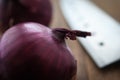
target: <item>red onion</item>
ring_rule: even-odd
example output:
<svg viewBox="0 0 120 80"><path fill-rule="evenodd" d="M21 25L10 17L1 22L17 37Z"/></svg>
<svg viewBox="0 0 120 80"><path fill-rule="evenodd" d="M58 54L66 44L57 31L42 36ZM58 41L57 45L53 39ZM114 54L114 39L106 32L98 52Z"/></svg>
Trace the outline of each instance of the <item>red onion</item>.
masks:
<svg viewBox="0 0 120 80"><path fill-rule="evenodd" d="M29 23L24 23L18 24L14 26L5 32L3 36L2 36L0 48L1 57L4 68L4 77L9 79L10 80L69 80L75 75L77 70L77 66L76 61L70 50L66 44L64 39L66 38L68 39L75 40L76 38L76 36L87 37L85 36L90 36L90 34L89 32L85 32L74 30L68 30L63 28L59 28L51 29L40 24L31 22L27 22Z"/></svg>
<svg viewBox="0 0 120 80"><path fill-rule="evenodd" d="M23 22L37 22L42 24L48 26L51 20L52 14L52 6L50 2L50 0L0 0L0 1L4 2L4 5L1 5L0 3L0 6L4 6L4 10L3 8L1 11L5 17L4 17L0 20L2 21L1 24L2 30L3 32L8 29L11 25L13 25Z"/></svg>
<svg viewBox="0 0 120 80"><path fill-rule="evenodd" d="M3 71L2 65L1 54L0 52L0 80L3 80L3 74L2 76L3 72L2 69ZM1 35L0 37L0 42L1 40Z"/></svg>

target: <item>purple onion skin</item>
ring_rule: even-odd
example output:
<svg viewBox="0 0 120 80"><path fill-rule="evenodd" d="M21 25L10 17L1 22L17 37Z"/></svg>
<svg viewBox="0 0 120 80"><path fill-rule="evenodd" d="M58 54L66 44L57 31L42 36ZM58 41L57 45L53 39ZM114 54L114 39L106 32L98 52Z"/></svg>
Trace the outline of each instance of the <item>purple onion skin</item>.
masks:
<svg viewBox="0 0 120 80"><path fill-rule="evenodd" d="M13 12L12 10L13 14L12 17L14 20L14 24L16 24L22 22L37 22L47 26L49 25L52 15L52 7L50 1L51 0L15 0L17 1L13 0L14 3L13 8Z"/></svg>
<svg viewBox="0 0 120 80"><path fill-rule="evenodd" d="M2 37L1 41L0 50L2 62L5 69L3 73L5 79L8 80L71 80L71 78L75 75L77 70L77 66L76 61L71 52L67 46L64 39L64 34L60 32L59 31L56 35L53 31L53 30L47 27L37 23L28 22L30 23L24 23L18 24L6 31Z"/></svg>
<svg viewBox="0 0 120 80"><path fill-rule="evenodd" d="M2 25L3 23L2 28L3 26L3 32L5 31L10 27L19 23L26 22L37 22L46 26L48 26L50 23L52 16L52 6L50 2L50 0L7 0L9 1L5 0L7 1L6 4L10 3L8 4L10 4L9 6L11 7L8 12L9 12L9 17L6 17L3 22ZM5 5L7 6L9 5Z"/></svg>
<svg viewBox="0 0 120 80"><path fill-rule="evenodd" d="M2 76L3 72L2 69L3 71L2 67L2 63L1 56L1 52L0 55L0 80L3 80L3 74ZM1 35L0 37L0 43L1 43ZM1 45L1 44L0 44L0 45Z"/></svg>

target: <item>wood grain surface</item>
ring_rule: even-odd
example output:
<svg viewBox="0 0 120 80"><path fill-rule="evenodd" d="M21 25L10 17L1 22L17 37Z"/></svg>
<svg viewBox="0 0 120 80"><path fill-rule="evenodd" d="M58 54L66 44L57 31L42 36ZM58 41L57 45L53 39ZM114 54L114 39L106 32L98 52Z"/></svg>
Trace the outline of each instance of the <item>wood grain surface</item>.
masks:
<svg viewBox="0 0 120 80"><path fill-rule="evenodd" d="M99 69L92 60L85 50L80 43L76 40L77 41L66 40L67 43L76 59L77 59L77 64L78 62L77 66L78 70L77 71L77 76L76 80L120 80L120 62L118 62L114 64L103 69ZM60 9L59 2L59 0L51 0L53 8L53 16L50 27L53 28L58 27L69 28L69 27L66 22L64 18Z"/></svg>

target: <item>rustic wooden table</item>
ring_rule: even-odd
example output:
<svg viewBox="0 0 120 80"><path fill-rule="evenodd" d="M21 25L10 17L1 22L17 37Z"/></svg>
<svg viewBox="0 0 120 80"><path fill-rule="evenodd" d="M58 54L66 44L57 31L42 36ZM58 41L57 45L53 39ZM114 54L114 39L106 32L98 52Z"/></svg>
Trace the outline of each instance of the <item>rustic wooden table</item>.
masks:
<svg viewBox="0 0 120 80"><path fill-rule="evenodd" d="M120 80L120 62L118 62L108 67L103 69L99 69L92 60L85 50L80 43L76 40L77 41L66 40L66 41L74 55L77 60L78 65L77 63L78 70L77 73L77 80ZM53 28L58 27L69 28L69 27L66 22L61 12L59 5L59 0L51 0L53 8L53 16L50 27Z"/></svg>

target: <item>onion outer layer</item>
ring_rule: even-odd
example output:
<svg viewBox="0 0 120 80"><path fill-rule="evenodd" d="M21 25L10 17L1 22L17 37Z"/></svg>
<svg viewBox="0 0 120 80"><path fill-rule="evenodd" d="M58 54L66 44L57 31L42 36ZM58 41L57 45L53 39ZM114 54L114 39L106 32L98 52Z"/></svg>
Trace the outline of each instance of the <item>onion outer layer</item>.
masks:
<svg viewBox="0 0 120 80"><path fill-rule="evenodd" d="M3 77L7 80L50 80L70 80L76 74L77 70L77 64L75 59L70 50L66 44L64 38L74 40L76 39L76 36L86 37L92 35L88 32L84 32L76 30L70 30L62 28L58 28L52 29L46 27L40 24L36 23L28 22L30 23L24 23L16 25L5 32L5 33L2 37L1 41L0 50L1 56L2 66L4 66L3 73Z"/></svg>

